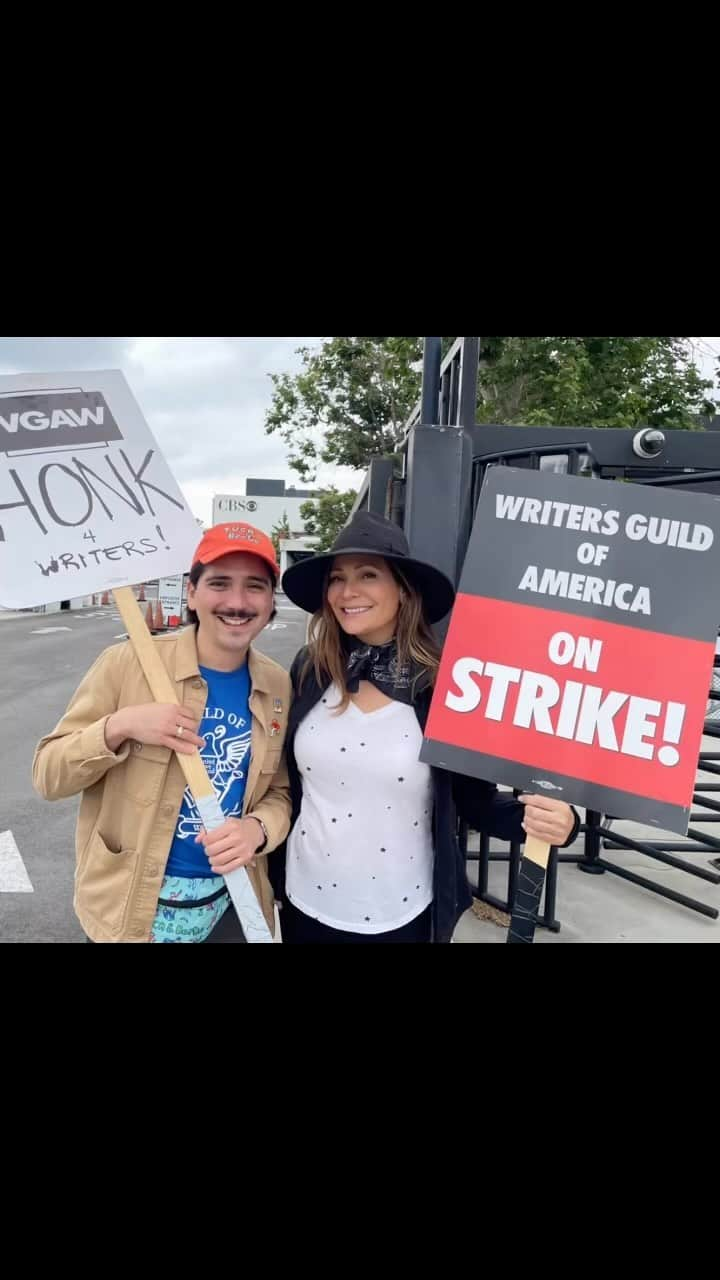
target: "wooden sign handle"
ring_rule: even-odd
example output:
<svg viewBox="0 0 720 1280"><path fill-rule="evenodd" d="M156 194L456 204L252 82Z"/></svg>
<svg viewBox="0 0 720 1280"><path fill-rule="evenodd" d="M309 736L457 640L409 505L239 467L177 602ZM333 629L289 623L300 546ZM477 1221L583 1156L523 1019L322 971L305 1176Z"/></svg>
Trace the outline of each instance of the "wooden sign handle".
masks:
<svg viewBox="0 0 720 1280"><path fill-rule="evenodd" d="M535 837L527 837L524 849L524 858L528 859L546 871L549 860L551 846Z"/></svg>
<svg viewBox="0 0 720 1280"><path fill-rule="evenodd" d="M174 685L160 659L131 587L114 589L113 595L119 612L155 701L162 703L179 705ZM241 868L224 877L246 939L247 943L272 943L273 939L245 868ZM199 753L191 756L175 753L191 791L206 830L215 830L226 821L212 784Z"/></svg>
<svg viewBox="0 0 720 1280"><path fill-rule="evenodd" d="M517 891L507 940L508 944L533 942L539 911L541 896L551 849L550 845L534 837L528 837L520 867Z"/></svg>

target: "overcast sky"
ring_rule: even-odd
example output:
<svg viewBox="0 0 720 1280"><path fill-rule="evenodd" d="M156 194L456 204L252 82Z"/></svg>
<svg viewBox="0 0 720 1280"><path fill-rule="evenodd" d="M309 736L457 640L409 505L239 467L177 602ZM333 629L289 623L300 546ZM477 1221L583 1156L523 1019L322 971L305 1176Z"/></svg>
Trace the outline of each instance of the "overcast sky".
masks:
<svg viewBox="0 0 720 1280"><path fill-rule="evenodd" d="M264 434L264 417L273 396L269 373L296 372L302 367L296 352L301 345L316 348L323 340L318 337L0 337L0 373L57 372L93 369L122 369L195 515L206 523L211 520L212 500L215 493L244 493L246 477L280 478L302 487L297 475L288 468L284 443L277 437ZM706 376L716 378L716 363L711 352L720 353L720 338L698 338L696 352ZM319 484L335 483L340 489L357 488L362 477L346 469L327 469L318 473Z"/></svg>
<svg viewBox="0 0 720 1280"><path fill-rule="evenodd" d="M244 494L247 477L284 479L289 486L306 487L288 466L286 448L280 437L265 435L264 419L272 397L271 373L296 372L303 366L296 349L303 346L318 348L321 337L0 337L0 373L55 372L95 369L122 369L162 450L195 515L208 524L212 517L212 497L217 493ZM346 469L326 469L318 473L319 484L335 483L341 488L359 488L360 476Z"/></svg>

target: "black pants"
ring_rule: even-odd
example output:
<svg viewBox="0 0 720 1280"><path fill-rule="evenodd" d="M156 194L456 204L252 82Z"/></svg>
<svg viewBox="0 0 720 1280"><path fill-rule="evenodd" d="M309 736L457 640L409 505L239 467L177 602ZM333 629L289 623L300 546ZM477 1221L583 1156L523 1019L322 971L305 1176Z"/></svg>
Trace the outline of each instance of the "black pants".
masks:
<svg viewBox="0 0 720 1280"><path fill-rule="evenodd" d="M280 912L283 944L399 944L404 943L427 944L431 942L431 907L407 925L395 930L372 935L341 931L325 925L301 912L290 902L286 900Z"/></svg>
<svg viewBox="0 0 720 1280"><path fill-rule="evenodd" d="M242 931L236 911L231 903L221 919L204 942L205 944L216 943L246 944L246 939ZM87 942L92 943L93 939L87 938Z"/></svg>

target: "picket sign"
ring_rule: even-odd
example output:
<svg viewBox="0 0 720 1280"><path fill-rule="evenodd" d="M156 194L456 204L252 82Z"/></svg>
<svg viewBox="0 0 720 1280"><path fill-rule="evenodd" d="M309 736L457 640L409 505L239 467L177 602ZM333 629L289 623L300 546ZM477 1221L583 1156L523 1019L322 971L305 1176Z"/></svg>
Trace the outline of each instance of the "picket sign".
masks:
<svg viewBox="0 0 720 1280"><path fill-rule="evenodd" d="M684 835L688 830L718 633L717 594L707 587L720 577L720 503L715 495L669 491L630 484L590 484L581 478L496 466L487 470L445 644L420 759L427 764L510 787L518 794L542 794L595 811ZM508 942L532 942L550 849L545 843L526 840Z"/></svg>
<svg viewBox="0 0 720 1280"><path fill-rule="evenodd" d="M153 697L158 703L179 705L175 689L166 669L161 661L131 587L115 588L113 593L116 604ZM272 943L273 939L246 870L242 867L224 877L247 943ZM209 832L223 825L226 820L199 752L191 756L175 753L196 804L205 829Z"/></svg>

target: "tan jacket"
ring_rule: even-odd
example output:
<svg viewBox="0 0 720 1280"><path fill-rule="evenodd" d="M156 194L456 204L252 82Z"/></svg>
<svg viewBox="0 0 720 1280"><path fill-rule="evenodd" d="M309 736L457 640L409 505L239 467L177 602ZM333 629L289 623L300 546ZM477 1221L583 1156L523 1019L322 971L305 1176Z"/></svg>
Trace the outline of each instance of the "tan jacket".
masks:
<svg viewBox="0 0 720 1280"><path fill-rule="evenodd" d="M85 677L55 731L38 744L33 765L33 785L46 800L58 800L82 793L76 835L75 909L84 931L95 942L148 942L186 783L175 753L167 748L127 741L116 755L105 744L105 726L110 715L122 707L151 703L153 697L129 642L106 649ZM243 813L263 820L269 840L262 854L271 853L288 835L291 811L288 778L283 752L290 698L290 677L275 662L251 649L249 660L251 682L252 752ZM200 722L206 706L208 687L199 672L195 628L156 639L157 652L175 683L178 699ZM256 870L247 870L270 928L274 932L273 896L263 855L259 857ZM280 732L272 734L273 721L280 725Z"/></svg>

